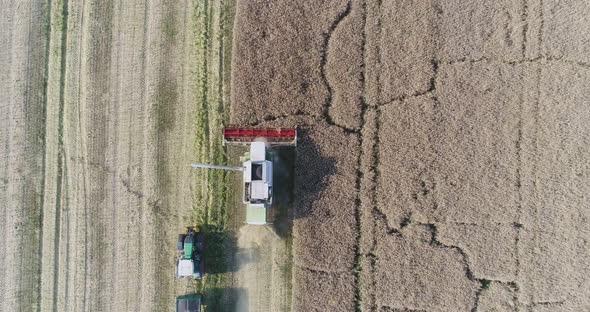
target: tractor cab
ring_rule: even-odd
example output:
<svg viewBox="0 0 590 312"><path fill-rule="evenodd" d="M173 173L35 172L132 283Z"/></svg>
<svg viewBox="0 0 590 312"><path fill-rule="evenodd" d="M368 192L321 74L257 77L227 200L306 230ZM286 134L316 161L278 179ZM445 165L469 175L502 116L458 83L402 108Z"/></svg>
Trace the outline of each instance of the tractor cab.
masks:
<svg viewBox="0 0 590 312"><path fill-rule="evenodd" d="M197 263L191 259L180 259L178 265L178 276L181 277L186 277L193 276L194 273L199 273L197 269L196 271L197 265ZM196 278L200 278L200 274L197 275L199 276L195 276Z"/></svg>

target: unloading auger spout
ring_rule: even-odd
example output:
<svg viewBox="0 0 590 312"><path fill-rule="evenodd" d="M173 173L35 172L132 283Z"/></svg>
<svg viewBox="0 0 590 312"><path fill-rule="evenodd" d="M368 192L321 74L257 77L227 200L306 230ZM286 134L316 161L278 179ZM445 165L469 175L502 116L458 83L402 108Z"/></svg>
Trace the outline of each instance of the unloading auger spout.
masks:
<svg viewBox="0 0 590 312"><path fill-rule="evenodd" d="M191 166L197 168L217 169L225 170L238 171L244 171L244 167L236 166L232 166L216 165L210 164L196 163L192 163Z"/></svg>

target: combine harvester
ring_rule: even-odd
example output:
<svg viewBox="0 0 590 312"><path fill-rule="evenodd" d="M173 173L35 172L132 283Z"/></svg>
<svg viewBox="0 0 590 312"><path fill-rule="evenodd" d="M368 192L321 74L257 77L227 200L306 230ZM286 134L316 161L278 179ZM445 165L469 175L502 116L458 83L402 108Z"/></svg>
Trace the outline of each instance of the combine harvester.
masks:
<svg viewBox="0 0 590 312"><path fill-rule="evenodd" d="M246 206L246 224L262 225L271 223L270 213L273 197L273 161L275 154L272 148L280 146L296 146L297 142L297 128L257 128L227 127L223 129L223 144L238 145L249 145L250 150L240 157L243 166L228 166L193 163L192 167L203 168L230 170L243 172L243 202Z"/></svg>
<svg viewBox="0 0 590 312"><path fill-rule="evenodd" d="M178 256L176 260L176 278L189 277L193 277L197 279L202 279L204 272L204 263L202 258L202 254L204 246L204 241L203 236L200 232L196 231L194 227L187 227L185 234L180 234L177 243Z"/></svg>

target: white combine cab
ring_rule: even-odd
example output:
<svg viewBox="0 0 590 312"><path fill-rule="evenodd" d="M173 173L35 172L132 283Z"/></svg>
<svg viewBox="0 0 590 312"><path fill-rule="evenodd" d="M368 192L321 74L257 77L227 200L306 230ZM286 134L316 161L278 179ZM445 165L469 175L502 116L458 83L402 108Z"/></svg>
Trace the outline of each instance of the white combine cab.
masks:
<svg viewBox="0 0 590 312"><path fill-rule="evenodd" d="M250 224L264 224L268 223L267 216L267 212L270 208L272 204L273 170L272 160L267 159L266 146L264 142L253 142L250 146L249 160L243 161L243 202L246 206L246 222Z"/></svg>
<svg viewBox="0 0 590 312"><path fill-rule="evenodd" d="M231 127L229 128L224 128L224 144L234 144L249 145L250 149L244 156L240 157L243 166L227 166L193 163L192 167L242 171L243 177L243 202L246 207L246 224L262 225L270 223L269 218L273 196L273 153L272 148L275 146L296 146L297 138L297 132L296 128L245 128Z"/></svg>

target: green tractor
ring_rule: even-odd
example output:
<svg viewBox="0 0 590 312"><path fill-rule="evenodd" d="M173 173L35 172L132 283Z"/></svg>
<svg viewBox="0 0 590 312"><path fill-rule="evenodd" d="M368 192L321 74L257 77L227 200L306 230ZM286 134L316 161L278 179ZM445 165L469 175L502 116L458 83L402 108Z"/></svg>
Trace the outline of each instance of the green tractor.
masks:
<svg viewBox="0 0 590 312"><path fill-rule="evenodd" d="M175 309L176 312L199 312L203 311L202 298L201 294L189 294L181 296L176 298L176 302Z"/></svg>
<svg viewBox="0 0 590 312"><path fill-rule="evenodd" d="M178 254L176 262L176 278L191 277L198 279L202 279L204 272L204 263L202 258L202 254L204 247L204 239L202 233L195 230L195 227L187 227L185 234L180 234L178 238L177 245Z"/></svg>

